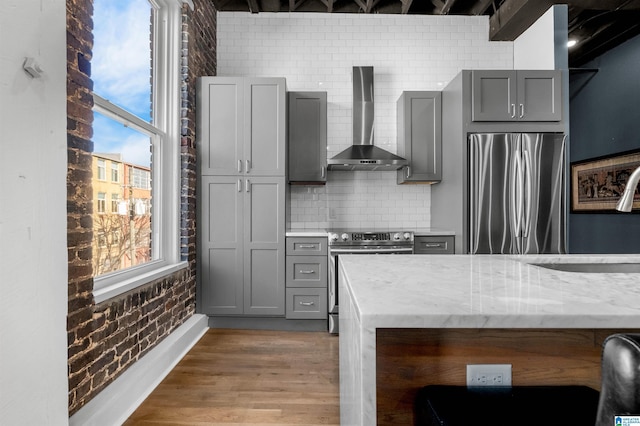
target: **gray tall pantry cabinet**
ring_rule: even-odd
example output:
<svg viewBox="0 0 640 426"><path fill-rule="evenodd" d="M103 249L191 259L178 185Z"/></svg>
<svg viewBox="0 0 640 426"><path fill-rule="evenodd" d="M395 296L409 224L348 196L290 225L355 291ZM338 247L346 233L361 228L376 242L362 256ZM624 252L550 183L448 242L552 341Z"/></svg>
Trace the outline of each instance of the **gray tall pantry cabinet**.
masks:
<svg viewBox="0 0 640 426"><path fill-rule="evenodd" d="M198 240L199 312L211 315L260 316L285 316L285 196L286 90L284 78L201 77L198 82L197 102L198 108L197 146L198 150Z"/></svg>

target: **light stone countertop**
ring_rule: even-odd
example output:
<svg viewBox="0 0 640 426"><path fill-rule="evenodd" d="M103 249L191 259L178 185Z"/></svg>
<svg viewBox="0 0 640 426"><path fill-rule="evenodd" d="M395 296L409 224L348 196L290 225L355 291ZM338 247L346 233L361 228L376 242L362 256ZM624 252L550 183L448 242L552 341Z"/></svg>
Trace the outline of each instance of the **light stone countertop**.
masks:
<svg viewBox="0 0 640 426"><path fill-rule="evenodd" d="M419 228L414 231L414 235L417 236L455 236L455 232L453 231L435 228Z"/></svg>
<svg viewBox="0 0 640 426"><path fill-rule="evenodd" d="M640 274L621 274L583 273L555 271L530 264L534 263L640 263L640 255L522 255L518 256L498 255L412 255L378 256L352 255L340 257L341 267L350 287L356 313L365 327L492 328L610 328L640 326Z"/></svg>
<svg viewBox="0 0 640 426"><path fill-rule="evenodd" d="M339 257L340 344L340 401L341 425L367 426L376 424L376 328L550 328L573 329L588 328L619 329L640 327L640 274L563 272L532 265L532 263L640 263L640 255L397 255L389 256L343 255Z"/></svg>
<svg viewBox="0 0 640 426"><path fill-rule="evenodd" d="M310 229L296 228L292 228L286 231L286 237L318 237L327 238L328 232L324 229Z"/></svg>

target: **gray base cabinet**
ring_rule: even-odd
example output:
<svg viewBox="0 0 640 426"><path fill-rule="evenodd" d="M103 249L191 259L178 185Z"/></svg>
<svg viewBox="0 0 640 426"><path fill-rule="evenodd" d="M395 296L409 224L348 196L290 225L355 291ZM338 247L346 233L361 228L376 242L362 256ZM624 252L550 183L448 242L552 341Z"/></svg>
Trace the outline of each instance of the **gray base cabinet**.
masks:
<svg viewBox="0 0 640 426"><path fill-rule="evenodd" d="M328 280L328 270L327 239L316 237L287 237L286 242L287 247L286 266L286 319L328 319L328 296L327 292Z"/></svg>
<svg viewBox="0 0 640 426"><path fill-rule="evenodd" d="M197 240L198 268L198 311L209 315L240 316L285 316L285 244L286 88L284 78L203 77L198 80L198 122L197 131L198 167L198 231Z"/></svg>
<svg viewBox="0 0 640 426"><path fill-rule="evenodd" d="M321 185L326 184L327 158L327 92L288 92L288 179L290 184Z"/></svg>
<svg viewBox="0 0 640 426"><path fill-rule="evenodd" d="M441 119L442 99L441 93L437 91L407 91L402 93L397 102L397 131L398 155L405 158L409 161L409 165L397 171L397 184L412 183L435 183L440 181L442 177L441 163L442 129Z"/></svg>
<svg viewBox="0 0 640 426"><path fill-rule="evenodd" d="M455 236L415 236L414 241L414 254L455 254Z"/></svg>
<svg viewBox="0 0 640 426"><path fill-rule="evenodd" d="M562 115L561 72L556 70L475 70L472 73L472 116L474 121L561 121Z"/></svg>

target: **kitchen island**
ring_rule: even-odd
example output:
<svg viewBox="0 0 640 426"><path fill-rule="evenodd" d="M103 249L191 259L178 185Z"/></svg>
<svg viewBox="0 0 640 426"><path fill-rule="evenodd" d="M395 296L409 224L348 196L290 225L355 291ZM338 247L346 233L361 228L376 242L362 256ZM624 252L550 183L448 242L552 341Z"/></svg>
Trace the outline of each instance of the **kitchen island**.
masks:
<svg viewBox="0 0 640 426"><path fill-rule="evenodd" d="M411 406L416 390L428 384L466 385L466 364L512 364L513 385L538 385L579 384L599 389L601 343L606 336L614 332L638 332L640 328L640 274L567 272L544 268L539 264L576 263L640 263L640 255L535 255L513 256L492 255L426 256L415 255L379 256L352 255L340 257L340 382L341 425L411 424Z"/></svg>

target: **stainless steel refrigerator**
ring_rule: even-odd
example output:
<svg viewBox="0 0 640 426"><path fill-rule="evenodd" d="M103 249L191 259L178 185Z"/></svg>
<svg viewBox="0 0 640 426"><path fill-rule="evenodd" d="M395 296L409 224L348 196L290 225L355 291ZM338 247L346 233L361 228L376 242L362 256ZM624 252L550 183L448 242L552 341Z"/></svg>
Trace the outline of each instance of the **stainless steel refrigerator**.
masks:
<svg viewBox="0 0 640 426"><path fill-rule="evenodd" d="M473 134L469 136L470 168L469 202L470 210L469 237L469 252L475 254L508 254L565 253L565 135L554 133L493 133L489 134Z"/></svg>

